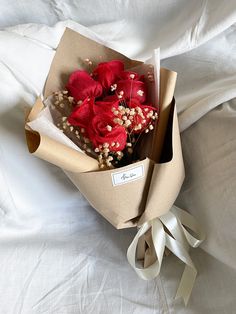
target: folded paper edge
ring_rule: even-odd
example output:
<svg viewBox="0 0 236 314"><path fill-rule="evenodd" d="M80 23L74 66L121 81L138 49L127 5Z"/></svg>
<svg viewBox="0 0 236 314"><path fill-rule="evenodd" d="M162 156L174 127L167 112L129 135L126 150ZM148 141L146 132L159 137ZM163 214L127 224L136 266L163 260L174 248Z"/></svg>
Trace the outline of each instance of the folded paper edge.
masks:
<svg viewBox="0 0 236 314"><path fill-rule="evenodd" d="M145 209L143 213L138 222L138 226L140 226L144 223L148 221L158 217L166 213L170 210L176 199L183 183L185 175L183 159L181 145L178 123L176 106L175 102L173 103L174 109L172 121L173 124L172 129L172 158L170 161L163 163L155 163L149 188ZM151 194L154 190L153 184L157 183L156 182L153 176L158 175L158 172L160 172L162 176L166 180L165 184L160 184L158 189L161 193L161 197L168 197L168 200L165 199L165 208L159 203L158 205L158 196ZM168 187L167 193L164 188L164 185ZM176 173L173 175L173 171ZM160 204L160 208L157 207Z"/></svg>
<svg viewBox="0 0 236 314"><path fill-rule="evenodd" d="M34 105L27 116L25 118L25 130L26 140L29 152L34 155L59 167L63 169L63 170L72 171L76 173L80 172L93 171L99 171L98 161L95 159L87 155L56 141L45 135L38 132L32 130L27 126L27 122L36 119L38 115L44 107L41 97L38 97Z"/></svg>

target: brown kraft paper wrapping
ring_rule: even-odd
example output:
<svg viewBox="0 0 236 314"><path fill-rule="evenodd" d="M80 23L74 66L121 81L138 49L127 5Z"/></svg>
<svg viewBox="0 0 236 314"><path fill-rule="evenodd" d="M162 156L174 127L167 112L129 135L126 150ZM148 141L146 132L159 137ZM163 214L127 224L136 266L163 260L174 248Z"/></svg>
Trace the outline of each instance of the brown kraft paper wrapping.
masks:
<svg viewBox="0 0 236 314"><path fill-rule="evenodd" d="M98 171L98 165L96 160L64 145L50 139L45 136L31 130L26 126L26 137L29 149L33 154L62 168L92 206L115 227L119 229L137 226L149 220L157 217L169 211L179 193L184 177L184 170L177 116L176 106L173 96L176 73L165 69L161 69L160 104L160 115L158 125L151 137L153 145L150 147L150 151L145 159L122 168L103 171ZM121 59L125 64L126 69L142 64L137 61L131 60L115 51L85 37L67 28L58 47L48 76L44 91L45 98L58 90L63 88L71 72L79 68L85 68L83 60L89 57L94 63L116 59ZM118 171L126 171L140 165L144 168L143 176L137 180L113 187L112 180L112 174ZM38 100L28 116L30 120L35 119L42 108L42 103Z"/></svg>

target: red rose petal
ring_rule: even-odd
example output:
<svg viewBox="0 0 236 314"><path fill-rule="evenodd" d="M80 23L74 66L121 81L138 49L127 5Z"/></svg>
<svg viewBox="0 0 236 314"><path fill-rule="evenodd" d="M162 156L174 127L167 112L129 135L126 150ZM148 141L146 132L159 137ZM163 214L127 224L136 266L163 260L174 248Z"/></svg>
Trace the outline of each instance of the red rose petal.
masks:
<svg viewBox="0 0 236 314"><path fill-rule="evenodd" d="M68 118L68 121L71 125L83 127L83 128L87 129L91 120L93 116L93 109L94 99L92 98L86 98L81 105L76 106Z"/></svg>
<svg viewBox="0 0 236 314"><path fill-rule="evenodd" d="M124 69L124 65L122 61L118 60L112 60L114 61L107 62L103 62L98 64L97 68L93 71L93 73L95 77L101 84L106 90L109 90L112 84L115 83L116 80L120 78L121 73Z"/></svg>
<svg viewBox="0 0 236 314"><path fill-rule="evenodd" d="M118 94L122 91L124 92L123 96L126 100L130 101L130 99L136 99L141 103L145 102L146 98L146 92L147 94L146 87L146 86L144 82L133 80L123 80L117 82L117 87L116 91Z"/></svg>
<svg viewBox="0 0 236 314"><path fill-rule="evenodd" d="M96 97L94 98L101 96L103 91L102 88L101 84L93 79L86 71L79 70L74 72L70 75L68 83L66 87L69 91L70 95L74 97L76 101L84 100L87 97Z"/></svg>
<svg viewBox="0 0 236 314"><path fill-rule="evenodd" d="M118 100L118 96L115 94L113 95L108 95L103 98L103 101L108 102L116 102Z"/></svg>
<svg viewBox="0 0 236 314"><path fill-rule="evenodd" d="M96 101L93 107L94 112L95 116L97 114L102 114L104 113L109 114L114 116L114 114L112 110L113 108L118 109L119 103L119 101L115 100L117 101Z"/></svg>

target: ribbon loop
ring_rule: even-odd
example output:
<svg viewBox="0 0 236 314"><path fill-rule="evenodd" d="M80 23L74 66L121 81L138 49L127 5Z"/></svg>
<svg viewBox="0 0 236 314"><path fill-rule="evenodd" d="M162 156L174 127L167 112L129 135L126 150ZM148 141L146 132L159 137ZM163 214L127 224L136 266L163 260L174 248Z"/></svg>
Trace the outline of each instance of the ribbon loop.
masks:
<svg viewBox="0 0 236 314"><path fill-rule="evenodd" d="M198 247L203 242L205 238L204 232L194 217L185 211L175 206L170 210L167 214L144 223L139 229L127 251L127 258L130 264L139 276L141 279L148 280L155 278L160 272L164 251L166 247L181 260L186 264L176 295L176 297L182 297L184 301L185 305L187 305L197 275L197 271L188 252L190 246L194 248ZM139 240L151 227L151 234L156 256L157 257L155 262L146 268L141 268L136 266L136 252ZM189 230L194 233L194 236L188 231Z"/></svg>
<svg viewBox="0 0 236 314"><path fill-rule="evenodd" d="M165 232L162 223L157 219L144 223L140 228L132 242L129 247L127 253L127 258L130 264L134 269L141 279L148 280L155 278L159 274L161 266L165 245ZM151 227L152 236L157 258L153 264L146 268L140 268L136 266L136 251L139 239L147 232Z"/></svg>
<svg viewBox="0 0 236 314"><path fill-rule="evenodd" d="M205 233L204 231L195 218L187 212L176 206L173 206L171 210L176 216L179 219L181 227L182 228L188 242L190 246L195 248L197 247L204 241L205 237ZM187 227L195 233L196 238L189 233L186 229L185 227Z"/></svg>

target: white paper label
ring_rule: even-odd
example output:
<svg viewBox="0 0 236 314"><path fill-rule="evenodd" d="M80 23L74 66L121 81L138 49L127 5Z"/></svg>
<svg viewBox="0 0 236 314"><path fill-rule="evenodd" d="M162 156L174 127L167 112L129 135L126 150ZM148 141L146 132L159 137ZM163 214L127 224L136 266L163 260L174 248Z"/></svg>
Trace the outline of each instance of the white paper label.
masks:
<svg viewBox="0 0 236 314"><path fill-rule="evenodd" d="M137 180L143 177L144 173L144 168L143 164L138 166L137 166L130 169L126 171L122 171L116 172L111 174L113 186L115 186L125 184L129 182Z"/></svg>

